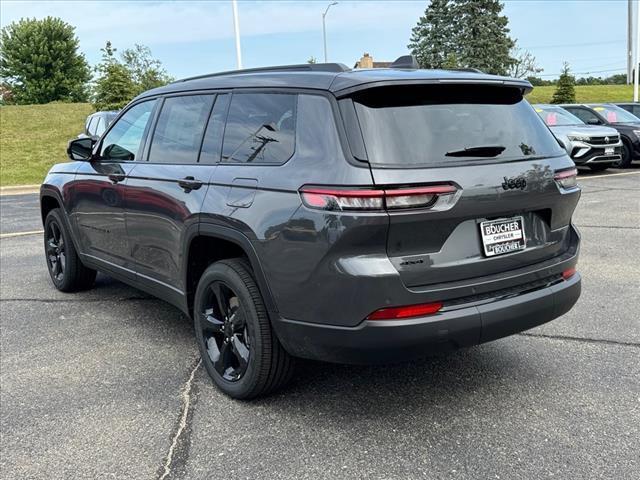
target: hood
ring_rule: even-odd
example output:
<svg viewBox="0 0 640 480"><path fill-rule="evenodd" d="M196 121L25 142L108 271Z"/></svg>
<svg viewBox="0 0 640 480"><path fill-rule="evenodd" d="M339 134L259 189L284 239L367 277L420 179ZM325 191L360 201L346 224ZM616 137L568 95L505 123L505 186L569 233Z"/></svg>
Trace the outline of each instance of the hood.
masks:
<svg viewBox="0 0 640 480"><path fill-rule="evenodd" d="M607 126L585 125L569 125L567 126L553 126L549 127L556 137L567 137L570 135L583 135L595 137L598 136L608 136L619 135L616 129ZM635 127L640 129L640 125Z"/></svg>

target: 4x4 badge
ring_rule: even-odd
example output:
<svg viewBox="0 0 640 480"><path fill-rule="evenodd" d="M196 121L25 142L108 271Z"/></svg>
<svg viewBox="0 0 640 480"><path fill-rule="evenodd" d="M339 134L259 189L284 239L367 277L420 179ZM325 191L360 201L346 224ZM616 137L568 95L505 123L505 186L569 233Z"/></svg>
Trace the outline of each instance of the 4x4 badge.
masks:
<svg viewBox="0 0 640 480"><path fill-rule="evenodd" d="M502 185L503 190L516 189L524 190L527 184L527 183L524 177L519 177L508 179L507 177L503 177L504 181Z"/></svg>

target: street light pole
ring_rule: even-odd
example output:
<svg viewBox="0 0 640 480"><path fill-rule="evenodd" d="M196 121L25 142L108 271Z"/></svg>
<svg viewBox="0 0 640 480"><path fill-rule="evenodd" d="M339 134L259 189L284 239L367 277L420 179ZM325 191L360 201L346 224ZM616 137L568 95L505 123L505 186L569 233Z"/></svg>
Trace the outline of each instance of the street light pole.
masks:
<svg viewBox="0 0 640 480"><path fill-rule="evenodd" d="M324 62L326 63L328 62L327 51L326 28L326 16L331 6L336 5L339 3L337 2L331 2L327 7L325 11L322 15L323 31L324 55Z"/></svg>
<svg viewBox="0 0 640 480"><path fill-rule="evenodd" d="M237 0L232 0L232 5L234 26L235 42L236 51L237 69L242 69L242 63L241 52L240 39L239 24L237 4Z"/></svg>
<svg viewBox="0 0 640 480"><path fill-rule="evenodd" d="M634 69L634 102L638 102L639 94L639 81L640 74L639 70L640 60L640 5L636 4L636 11L635 34L635 46Z"/></svg>

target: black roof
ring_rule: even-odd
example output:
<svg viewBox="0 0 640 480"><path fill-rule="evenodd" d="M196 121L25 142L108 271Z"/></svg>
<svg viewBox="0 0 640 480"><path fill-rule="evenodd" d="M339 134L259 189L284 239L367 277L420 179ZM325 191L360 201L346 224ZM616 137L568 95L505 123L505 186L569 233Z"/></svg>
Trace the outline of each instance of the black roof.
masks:
<svg viewBox="0 0 640 480"><path fill-rule="evenodd" d="M142 93L139 98L153 95L198 90L238 88L266 88L270 87L315 89L329 91L340 97L361 89L378 86L419 83L450 84L463 83L515 86L528 92L533 88L528 81L486 74L478 71L446 70L431 70L392 68L362 69L351 70L341 64L304 64L233 71L188 78Z"/></svg>

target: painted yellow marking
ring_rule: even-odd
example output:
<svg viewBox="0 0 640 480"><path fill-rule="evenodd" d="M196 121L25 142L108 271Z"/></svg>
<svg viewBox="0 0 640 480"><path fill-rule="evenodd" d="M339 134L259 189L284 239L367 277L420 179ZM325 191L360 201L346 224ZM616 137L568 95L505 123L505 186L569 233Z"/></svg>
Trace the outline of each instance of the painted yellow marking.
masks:
<svg viewBox="0 0 640 480"><path fill-rule="evenodd" d="M43 233L43 230L35 230L37 231L16 232L10 233L0 234L0 238L7 238L23 236L41 234Z"/></svg>
<svg viewBox="0 0 640 480"><path fill-rule="evenodd" d="M584 177L578 176L578 181L582 181L591 179L602 178L625 175L635 175L640 174L640 172L622 172L620 173L615 173L602 175L592 176L586 176Z"/></svg>

